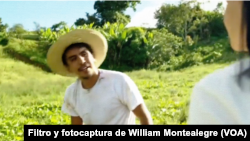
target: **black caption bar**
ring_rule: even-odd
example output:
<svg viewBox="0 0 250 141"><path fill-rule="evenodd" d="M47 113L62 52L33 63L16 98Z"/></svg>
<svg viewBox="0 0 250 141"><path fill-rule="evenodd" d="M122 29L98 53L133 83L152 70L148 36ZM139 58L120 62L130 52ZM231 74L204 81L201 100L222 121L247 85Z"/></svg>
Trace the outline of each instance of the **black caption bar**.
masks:
<svg viewBox="0 0 250 141"><path fill-rule="evenodd" d="M102 138L127 137L131 138L132 137L139 137L141 138L146 137L146 138L150 137L179 138L235 138L235 137L243 139L248 139L248 133L250 130L250 126L246 125L151 125L147 126L141 125L24 125L24 141L30 141L36 139L51 139L56 140L68 138L77 139L85 138L94 139L102 137Z"/></svg>

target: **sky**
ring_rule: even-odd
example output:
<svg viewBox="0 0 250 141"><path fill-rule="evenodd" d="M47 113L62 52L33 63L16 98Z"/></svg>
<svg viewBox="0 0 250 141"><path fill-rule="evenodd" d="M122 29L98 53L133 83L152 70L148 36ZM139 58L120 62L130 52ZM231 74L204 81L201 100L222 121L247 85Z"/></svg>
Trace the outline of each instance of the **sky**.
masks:
<svg viewBox="0 0 250 141"><path fill-rule="evenodd" d="M76 1L56 0L52 1L47 0L25 1L18 0L14 1L9 0L7 1L0 0L0 18L2 19L2 23L7 23L11 28L15 24L22 24L27 31L35 30L35 26L34 22L38 23L42 27L50 27L54 24L58 23L62 21L66 22L69 26L73 25L75 21L79 18L85 18L86 12L91 14L95 13L93 6L95 1L80 0ZM127 9L125 13L131 16L131 22L127 25L128 27L135 26L141 26L147 23L147 27L154 27L157 21L154 17L154 13L161 5L165 3L174 4L178 4L180 0L141 0L141 4L137 5L136 8L137 10L135 12L130 8ZM223 1L226 7L226 0L211 0L210 3L205 4L202 8L206 10L213 10L216 6L218 2Z"/></svg>

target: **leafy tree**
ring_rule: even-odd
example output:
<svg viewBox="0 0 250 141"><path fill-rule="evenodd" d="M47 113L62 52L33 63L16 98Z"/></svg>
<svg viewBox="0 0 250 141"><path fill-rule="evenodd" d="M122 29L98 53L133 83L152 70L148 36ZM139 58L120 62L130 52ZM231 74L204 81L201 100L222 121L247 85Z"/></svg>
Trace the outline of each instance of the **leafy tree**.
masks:
<svg viewBox="0 0 250 141"><path fill-rule="evenodd" d="M19 38L22 36L20 35L26 32L26 31L23 26L22 24L15 24L14 26L9 29L9 34L12 36L16 36L14 37Z"/></svg>
<svg viewBox="0 0 250 141"><path fill-rule="evenodd" d="M102 26L106 23L108 22L111 23L121 23L126 24L130 22L130 17L129 15L125 15L124 13L127 8L132 8L135 12L136 10L136 5L141 3L139 2L141 1L113 1L99 0L95 2L94 7L94 8L96 11L95 13L91 15L88 13L86 13L86 19L82 18L77 19L75 23L76 26L79 26L85 24L95 23L94 26Z"/></svg>
<svg viewBox="0 0 250 141"><path fill-rule="evenodd" d="M34 21L35 29L36 33L39 34L41 29L41 27L39 23L35 22Z"/></svg>
<svg viewBox="0 0 250 141"><path fill-rule="evenodd" d="M88 13L86 13L86 15L87 19L81 18L77 19L75 23L76 26L81 26L81 25L94 23L94 26L99 26L100 24L100 22L98 18L97 19L97 14L95 13L91 15Z"/></svg>
<svg viewBox="0 0 250 141"><path fill-rule="evenodd" d="M8 35L6 31L7 27L8 29L8 24L4 24L3 25L2 20L0 17L0 45L3 45L4 46L8 44L9 40L8 39Z"/></svg>
<svg viewBox="0 0 250 141"><path fill-rule="evenodd" d="M6 32L7 27L8 29L8 24L4 24L2 23L2 19L0 17L0 32Z"/></svg>
<svg viewBox="0 0 250 141"><path fill-rule="evenodd" d="M56 32L63 28L63 27L67 25L64 21L62 21L56 24L52 25L51 30Z"/></svg>
<svg viewBox="0 0 250 141"><path fill-rule="evenodd" d="M214 11L208 11L202 10L200 6L202 2L198 2L195 0L191 0L193 1L181 1L179 5L163 4L155 13L155 17L158 21L157 24L157 28L165 28L169 31L177 35L182 37L185 42L189 37L202 40L203 39L207 39L209 40L211 36L217 36L224 35L225 31L225 29L223 23L223 16L222 11L223 13L222 3L219 3L217 7Z"/></svg>

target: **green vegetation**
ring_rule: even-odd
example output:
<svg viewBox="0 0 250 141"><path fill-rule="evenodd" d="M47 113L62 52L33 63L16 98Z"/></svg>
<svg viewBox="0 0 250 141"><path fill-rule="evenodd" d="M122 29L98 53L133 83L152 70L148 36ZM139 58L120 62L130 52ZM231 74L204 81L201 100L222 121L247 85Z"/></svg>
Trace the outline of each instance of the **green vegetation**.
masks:
<svg viewBox="0 0 250 141"><path fill-rule="evenodd" d="M213 37L209 43L199 42L195 45L185 45L185 42L179 37L169 32L165 29L153 30L149 31L142 28L127 28L122 24L113 23L115 24L106 23L102 28L93 27L93 24L74 27L75 26L69 27L66 26L57 32L53 32L49 27L47 30L41 30L39 40L36 41L19 39L11 39L9 44L4 47L4 51L13 56L17 54L28 59L29 61L40 66L49 72L46 62L46 54L50 46L62 35L73 30L90 28L98 30L104 34L108 40L109 46L108 56L101 68L120 70L123 71L127 71L143 69L149 69L161 71L171 71L178 70L192 66L203 64L219 63L233 61L236 59L235 54L230 47L227 38L223 38ZM112 61L116 59L116 63Z"/></svg>
<svg viewBox="0 0 250 141"><path fill-rule="evenodd" d="M74 82L75 78L67 78L51 73L46 62L46 54L50 46L62 35L75 29L84 29L88 28L95 29L103 33L108 41L109 47L108 56L101 68L123 71L129 75L135 82L138 86L152 115L155 124L186 124L188 112L189 99L193 86L201 79L208 74L220 68L227 66L235 61L237 56L230 47L230 46L223 23L222 9L220 3L215 10L209 12L202 10L196 1L186 2L176 6L172 5L164 5L156 11L155 16L158 21L157 28L131 27L125 27L131 18L123 13L126 8L130 7L135 9L137 2L114 2L102 1L95 3L96 14L91 15L87 13L87 19L80 18L76 20L75 25L70 27L63 21L53 25L49 28L40 27L40 25L35 22L36 30L31 32L26 31L21 24L16 24L7 31L8 25L2 23L0 17L0 108L0 140L7 141L23 140L23 124L70 124L69 117L61 112L61 107L65 90L68 85ZM189 6L195 3L197 5L193 7ZM108 12L104 9L109 6Z"/></svg>
<svg viewBox="0 0 250 141"><path fill-rule="evenodd" d="M61 107L63 100L64 92L67 86L76 79L63 77L45 72L38 68L13 59L6 56L1 55L0 59L1 63L0 72L1 75L0 86L1 91L0 96L0 108L1 106L0 114L1 116L0 121L0 140L9 140L14 141L22 138L23 132L23 124L69 124L70 120L69 117L61 112ZM188 68L181 71L169 72L170 73L145 70L126 72L135 82L138 86L152 114L155 124L186 124L187 114L187 108L188 100L194 84L207 74L217 69L224 67L229 64L215 65L210 65Z"/></svg>

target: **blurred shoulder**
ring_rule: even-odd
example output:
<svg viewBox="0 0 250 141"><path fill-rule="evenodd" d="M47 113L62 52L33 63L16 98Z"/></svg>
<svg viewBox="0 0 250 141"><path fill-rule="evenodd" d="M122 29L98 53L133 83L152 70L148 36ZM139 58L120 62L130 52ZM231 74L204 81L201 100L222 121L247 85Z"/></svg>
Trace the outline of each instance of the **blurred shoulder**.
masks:
<svg viewBox="0 0 250 141"><path fill-rule="evenodd" d="M249 59L246 59L239 61L232 64L228 66L221 69L216 70L212 73L209 74L203 78L195 85L194 90L199 92L199 90L204 92L204 91L208 93L209 92L212 94L219 94L217 95L230 94L227 92L232 91L229 93L232 93L238 91L239 91L238 78L239 73L243 70L249 67L250 67L250 63Z"/></svg>

